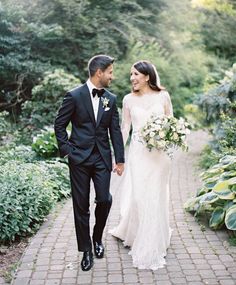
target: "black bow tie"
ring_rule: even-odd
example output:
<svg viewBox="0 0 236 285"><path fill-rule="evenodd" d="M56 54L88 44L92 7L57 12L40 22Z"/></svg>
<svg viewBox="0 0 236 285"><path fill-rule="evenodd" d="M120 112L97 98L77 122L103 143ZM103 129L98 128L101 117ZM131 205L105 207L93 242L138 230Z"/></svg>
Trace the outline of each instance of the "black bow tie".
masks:
<svg viewBox="0 0 236 285"><path fill-rule="evenodd" d="M95 89L95 87L92 91L93 98L94 97L97 95L99 97L100 97L104 94L105 90L103 89Z"/></svg>

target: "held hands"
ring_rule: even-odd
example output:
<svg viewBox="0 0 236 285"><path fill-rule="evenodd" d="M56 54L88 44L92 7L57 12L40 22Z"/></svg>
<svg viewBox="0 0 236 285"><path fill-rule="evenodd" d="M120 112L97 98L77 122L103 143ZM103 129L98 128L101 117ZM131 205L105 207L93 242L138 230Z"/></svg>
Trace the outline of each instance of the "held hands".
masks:
<svg viewBox="0 0 236 285"><path fill-rule="evenodd" d="M124 163L117 163L119 164L115 164L113 168L113 172L114 172L118 173L116 174L120 176L123 174L124 168Z"/></svg>

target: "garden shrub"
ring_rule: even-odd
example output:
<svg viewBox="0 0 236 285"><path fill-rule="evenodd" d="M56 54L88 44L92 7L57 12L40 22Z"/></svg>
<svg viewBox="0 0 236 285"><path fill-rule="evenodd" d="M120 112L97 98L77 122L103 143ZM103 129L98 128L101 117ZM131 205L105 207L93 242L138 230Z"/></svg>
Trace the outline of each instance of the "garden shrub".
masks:
<svg viewBox="0 0 236 285"><path fill-rule="evenodd" d="M189 212L193 212L197 216L205 215L209 220L209 226L213 229L218 229L225 225L229 230L236 231L236 156L225 156L220 159L219 163L216 164L208 170L202 173L201 176L204 183L203 187L199 190L196 197L190 199L185 203L184 208Z"/></svg>
<svg viewBox="0 0 236 285"><path fill-rule="evenodd" d="M18 146L15 145L10 147L1 147L0 150L0 165L2 165L10 161L28 162L32 162L36 160L37 160L37 158L36 153L32 150L31 146L22 145L18 145Z"/></svg>
<svg viewBox="0 0 236 285"><path fill-rule="evenodd" d="M37 134L33 139L32 149L36 152L38 156L46 158L52 157L56 156L58 152L58 148L54 130L53 128L47 128L46 130L42 130L41 133Z"/></svg>
<svg viewBox="0 0 236 285"><path fill-rule="evenodd" d="M203 215L208 218L210 227L215 230L224 226L235 233L236 231L236 135L236 106L235 102L236 96L236 65L234 64L232 69L225 72L226 76L219 86L213 88L206 94L200 98L198 104L201 109L206 112L205 125L210 126L213 138L205 148L200 159L200 166L207 170L200 174L204 184L202 188L198 190L197 195L186 202L184 206L187 211L192 212L197 216Z"/></svg>
<svg viewBox="0 0 236 285"><path fill-rule="evenodd" d="M51 125L54 123L56 113L60 106L64 97L66 92L71 89L81 84L80 80L74 76L66 72L62 69L56 69L52 72L46 72L43 79L40 84L35 86L32 90L32 97L30 101L26 101L23 105L22 112L22 122L26 125L30 125L36 128L43 128L44 126Z"/></svg>
<svg viewBox="0 0 236 285"><path fill-rule="evenodd" d="M0 243L9 242L13 241L17 238L31 234L38 229L39 225L43 222L45 217L50 211L57 201L64 197L67 197L70 193L70 189L68 175L68 169L66 165L57 161L50 161L48 162L40 161L33 163L22 162L16 160L14 161L9 161L0 166Z"/></svg>

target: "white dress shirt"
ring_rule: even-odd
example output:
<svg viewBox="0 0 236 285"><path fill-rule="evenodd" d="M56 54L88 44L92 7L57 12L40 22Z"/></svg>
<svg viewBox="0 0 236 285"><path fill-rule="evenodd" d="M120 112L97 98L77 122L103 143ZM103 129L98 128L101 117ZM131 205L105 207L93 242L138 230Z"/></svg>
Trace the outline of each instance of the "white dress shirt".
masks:
<svg viewBox="0 0 236 285"><path fill-rule="evenodd" d="M95 118L96 121L97 119L97 117L99 105L100 98L97 95L93 97L92 90L95 89L93 88L98 89L90 80L89 78L87 81L87 83L86 81L90 94L93 107L94 114Z"/></svg>

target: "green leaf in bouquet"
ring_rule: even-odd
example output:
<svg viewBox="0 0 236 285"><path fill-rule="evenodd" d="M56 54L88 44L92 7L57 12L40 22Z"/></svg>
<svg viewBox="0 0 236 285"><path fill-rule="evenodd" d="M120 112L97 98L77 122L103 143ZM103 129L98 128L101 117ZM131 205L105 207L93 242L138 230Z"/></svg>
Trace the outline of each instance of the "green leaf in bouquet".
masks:
<svg viewBox="0 0 236 285"><path fill-rule="evenodd" d="M234 205L228 209L226 213L225 219L225 223L226 227L230 230L234 230L235 232L236 228L236 205Z"/></svg>
<svg viewBox="0 0 236 285"><path fill-rule="evenodd" d="M213 229L218 229L224 224L225 212L224 208L220 207L216 207L213 212L209 221L209 226Z"/></svg>
<svg viewBox="0 0 236 285"><path fill-rule="evenodd" d="M235 197L235 193L232 192L229 187L229 180L224 180L226 181L221 181L214 186L213 191L213 192L217 194L219 198L226 200L233 200Z"/></svg>

